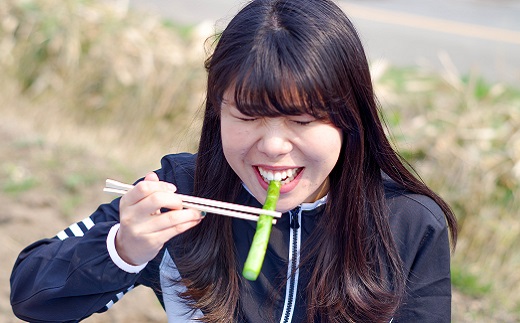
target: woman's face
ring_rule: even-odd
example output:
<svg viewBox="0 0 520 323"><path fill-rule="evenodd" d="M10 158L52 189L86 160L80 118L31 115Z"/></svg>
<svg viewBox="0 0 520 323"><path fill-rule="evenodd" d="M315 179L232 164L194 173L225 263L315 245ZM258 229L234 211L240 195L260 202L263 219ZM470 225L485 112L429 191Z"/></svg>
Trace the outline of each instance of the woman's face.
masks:
<svg viewBox="0 0 520 323"><path fill-rule="evenodd" d="M291 210L303 202L312 202L324 196L328 191L329 185L328 176L338 160L342 142L342 131L324 120L318 120L310 115L272 117L252 117L244 115L235 107L232 91L227 91L224 95L221 111L221 134L224 154L228 163L261 204L265 199L269 180L273 179L282 180L281 194L277 206L277 210L284 211Z"/></svg>

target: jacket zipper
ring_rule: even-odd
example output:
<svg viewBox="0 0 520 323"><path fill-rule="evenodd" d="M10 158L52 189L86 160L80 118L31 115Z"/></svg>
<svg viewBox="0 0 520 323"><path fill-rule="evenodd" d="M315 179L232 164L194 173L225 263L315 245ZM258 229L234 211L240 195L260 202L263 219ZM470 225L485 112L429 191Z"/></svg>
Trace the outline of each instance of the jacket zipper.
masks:
<svg viewBox="0 0 520 323"><path fill-rule="evenodd" d="M298 207L290 211L291 217L291 222L290 224L291 232L288 273L287 274L289 278L286 290L286 295L283 313L281 322L286 323L291 322L295 306L295 301L297 289L299 272L297 268L299 264L301 236L300 235L301 209L302 208Z"/></svg>

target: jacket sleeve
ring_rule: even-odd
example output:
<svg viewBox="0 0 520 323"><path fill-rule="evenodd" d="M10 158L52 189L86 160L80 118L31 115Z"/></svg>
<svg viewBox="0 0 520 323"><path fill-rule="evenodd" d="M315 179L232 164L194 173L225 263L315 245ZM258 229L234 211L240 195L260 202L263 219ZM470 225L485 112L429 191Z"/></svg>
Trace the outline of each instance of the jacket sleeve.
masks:
<svg viewBox="0 0 520 323"><path fill-rule="evenodd" d="M394 212L391 216L391 223L397 246L404 264L406 276L406 294L402 304L392 323L401 322L409 322L434 323L451 322L451 289L450 266L450 246L447 227L444 216L437 204L427 197L415 195L399 197L399 207L394 208Z"/></svg>
<svg viewBox="0 0 520 323"><path fill-rule="evenodd" d="M11 276L11 303L13 311L20 319L33 322L75 322L87 317L96 312L104 312L125 293L133 288L140 274L134 274L123 271L111 260L107 248L107 236L109 231L118 221L118 214L119 198L111 203L102 205L89 217L70 226L50 239L44 239L34 243L23 250L15 263Z"/></svg>
<svg viewBox="0 0 520 323"><path fill-rule="evenodd" d="M77 322L93 314L106 311L126 293L139 284L151 286L162 303L158 281L159 264L162 258L163 250L141 270L130 271L123 267L110 255L109 236L119 221L119 198L110 203L101 205L91 216L70 226L52 238L38 241L23 250L15 263L11 276L11 306L16 316L23 320L33 322ZM187 154L167 155L162 161L160 169L156 171L160 179L176 184L180 192L190 192L193 185L193 174L195 155Z"/></svg>

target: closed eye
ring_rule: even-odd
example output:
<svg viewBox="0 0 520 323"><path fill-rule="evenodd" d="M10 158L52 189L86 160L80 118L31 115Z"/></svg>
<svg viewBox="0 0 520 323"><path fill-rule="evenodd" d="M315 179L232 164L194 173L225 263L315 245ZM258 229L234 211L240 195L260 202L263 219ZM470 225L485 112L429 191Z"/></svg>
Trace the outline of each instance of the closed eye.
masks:
<svg viewBox="0 0 520 323"><path fill-rule="evenodd" d="M248 118L238 117L236 118L242 121L249 122L255 121L258 119L256 118Z"/></svg>
<svg viewBox="0 0 520 323"><path fill-rule="evenodd" d="M316 118L308 114L302 114L304 115L293 116L288 118L291 122L299 126L306 126L317 120Z"/></svg>
<svg viewBox="0 0 520 323"><path fill-rule="evenodd" d="M298 125L304 126L309 124L313 121L299 121L293 120L292 122L296 123Z"/></svg>

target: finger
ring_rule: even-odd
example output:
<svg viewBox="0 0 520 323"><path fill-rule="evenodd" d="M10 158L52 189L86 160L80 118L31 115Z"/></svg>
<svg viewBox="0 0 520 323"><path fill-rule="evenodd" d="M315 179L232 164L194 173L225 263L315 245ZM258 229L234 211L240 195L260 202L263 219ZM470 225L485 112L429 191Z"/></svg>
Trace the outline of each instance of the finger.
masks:
<svg viewBox="0 0 520 323"><path fill-rule="evenodd" d="M152 172L148 173L144 178L144 181L159 181L158 175L154 172Z"/></svg>
<svg viewBox="0 0 520 323"><path fill-rule="evenodd" d="M159 240L163 242L163 244L165 243L172 238L187 231L192 228L201 223L201 222L203 218L199 218L201 219L183 222L176 225L163 230L156 233L157 235Z"/></svg>
<svg viewBox="0 0 520 323"><path fill-rule="evenodd" d="M168 241L174 237L192 228L200 223L202 219L200 217L199 219L180 222L163 230L155 232L141 232L137 238L132 243L125 244L124 242L119 244L121 250L123 251L127 249L126 259L129 259L131 263L138 264L146 262L153 258L164 245ZM121 233L121 229L118 234Z"/></svg>
<svg viewBox="0 0 520 323"><path fill-rule="evenodd" d="M174 232L183 232L186 230L185 226L191 222L200 222L203 218L203 217L200 211L192 209L185 209L181 210L177 210L165 212L159 215L154 216L150 216L145 225L146 227L146 231L151 233L156 232L167 230ZM175 230L169 230L175 227L178 227L177 231ZM187 226L190 227L194 225L192 224Z"/></svg>
<svg viewBox="0 0 520 323"><path fill-rule="evenodd" d="M140 201L155 193L160 192L165 192L170 194L176 191L176 186L170 183L161 181L146 180L138 183L123 196L121 200L124 205L128 206L136 204Z"/></svg>
<svg viewBox="0 0 520 323"><path fill-rule="evenodd" d="M147 217L151 214L161 214L160 210L182 210L183 206L182 205L183 201L175 194L171 192L157 191L147 196L136 203L132 205L125 206L123 211L125 215L123 216L143 217Z"/></svg>

